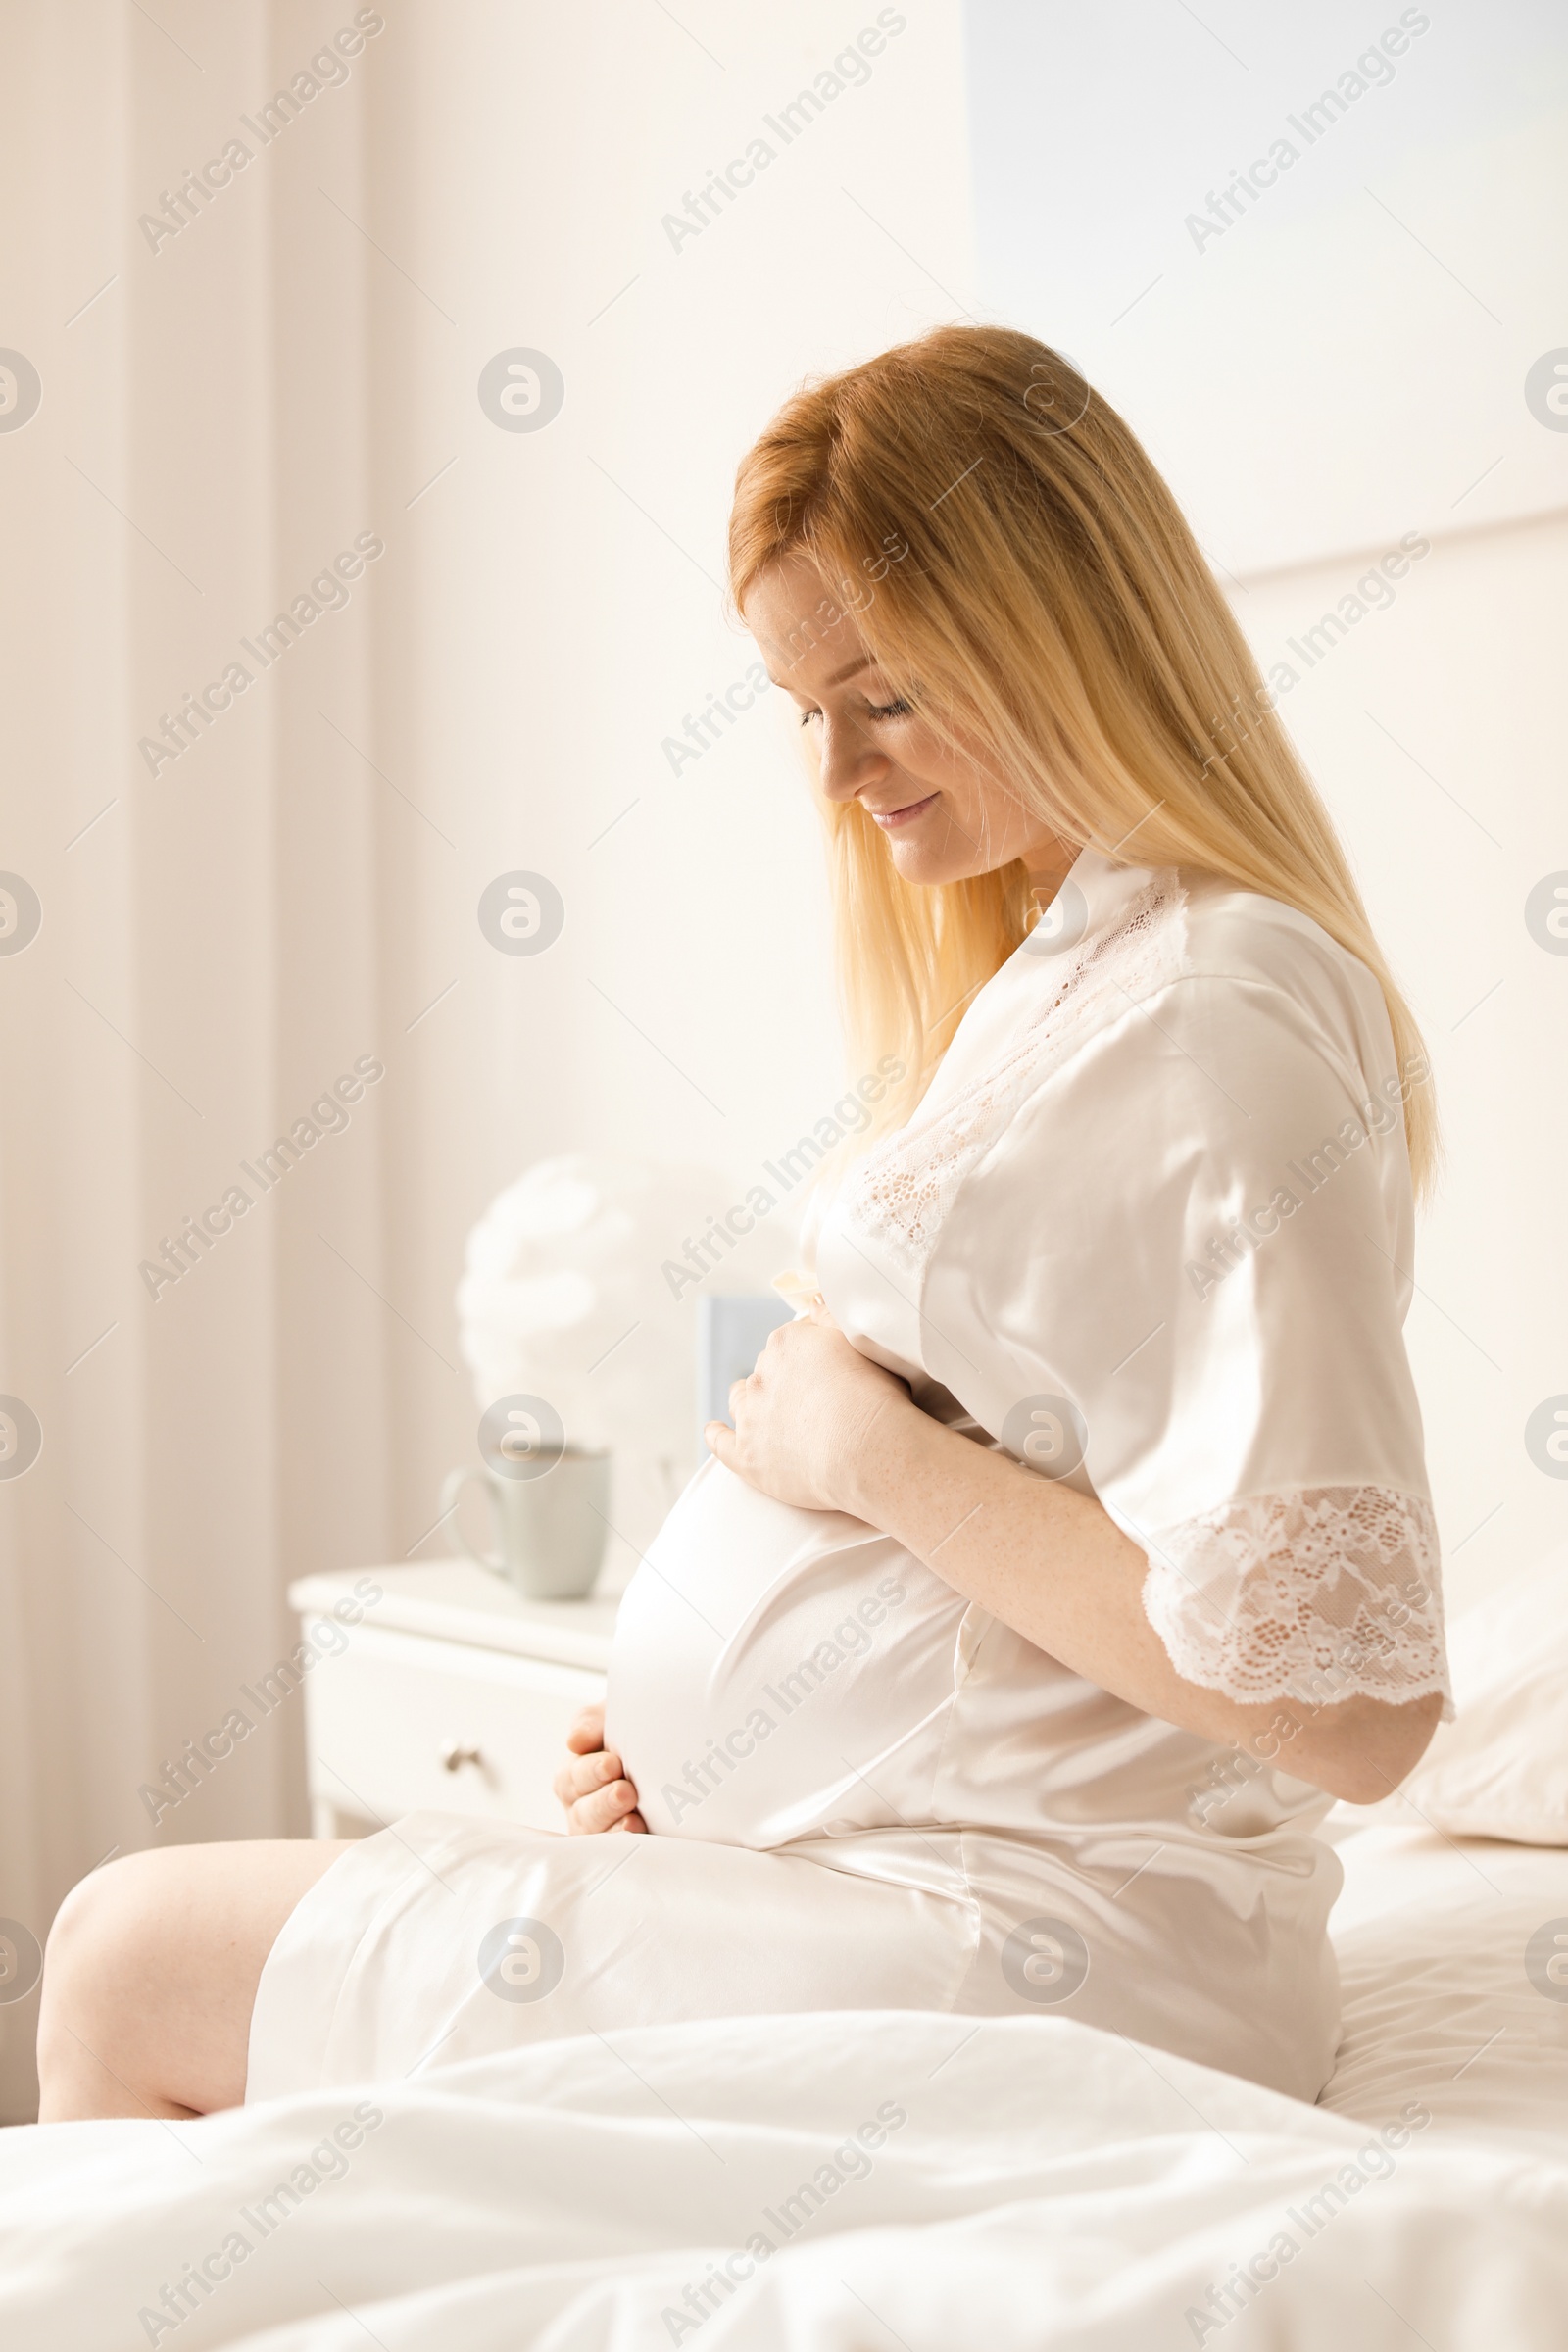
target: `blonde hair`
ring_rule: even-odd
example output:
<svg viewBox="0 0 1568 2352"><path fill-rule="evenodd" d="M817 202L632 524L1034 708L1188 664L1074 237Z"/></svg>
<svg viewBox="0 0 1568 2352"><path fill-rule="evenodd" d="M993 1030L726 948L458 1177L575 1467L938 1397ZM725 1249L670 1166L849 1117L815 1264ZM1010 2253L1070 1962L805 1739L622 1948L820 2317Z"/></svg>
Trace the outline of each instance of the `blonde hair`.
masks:
<svg viewBox="0 0 1568 2352"><path fill-rule="evenodd" d="M1370 969L1381 984L1405 1092L1406 1137L1418 1196L1431 1184L1439 1145L1421 1035L1380 951L1335 827L1275 711L1252 656L1171 493L1127 424L1062 356L1016 330L946 325L794 394L740 464L729 529L730 592L738 614L758 575L790 556L808 559L832 593L820 612L852 612L867 647L947 745L984 755L1013 795L1065 841L1147 865L1200 867L1298 909ZM904 882L859 802L825 803L847 1024L863 1068L891 1050L908 1072L882 1106L882 1127L907 1114L930 1080L968 1002L1023 940L1035 910L1020 861L972 879L922 887Z"/></svg>

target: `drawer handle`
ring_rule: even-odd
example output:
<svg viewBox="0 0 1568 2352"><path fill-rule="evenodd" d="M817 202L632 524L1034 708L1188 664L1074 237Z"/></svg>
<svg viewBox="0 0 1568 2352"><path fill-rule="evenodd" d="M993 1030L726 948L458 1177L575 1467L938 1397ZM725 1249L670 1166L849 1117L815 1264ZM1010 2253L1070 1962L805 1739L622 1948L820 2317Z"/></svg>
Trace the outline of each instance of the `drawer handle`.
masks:
<svg viewBox="0 0 1568 2352"><path fill-rule="evenodd" d="M454 1740L447 1743L440 1752L440 1762L448 1773L457 1773L466 1763L483 1769L483 1760L480 1748Z"/></svg>

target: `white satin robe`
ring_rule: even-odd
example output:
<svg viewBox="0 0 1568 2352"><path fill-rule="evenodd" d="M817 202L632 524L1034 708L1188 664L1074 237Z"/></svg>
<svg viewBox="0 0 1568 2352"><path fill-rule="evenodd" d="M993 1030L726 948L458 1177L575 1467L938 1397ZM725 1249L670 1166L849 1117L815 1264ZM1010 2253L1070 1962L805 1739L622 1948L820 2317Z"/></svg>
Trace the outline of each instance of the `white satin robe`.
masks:
<svg viewBox="0 0 1568 2352"><path fill-rule="evenodd" d="M300 1903L265 1966L252 2026L248 2097L408 2071L438 2047L444 2062L522 2040L733 2012L887 2007L1062 2013L1312 2099L1333 2066L1339 1992L1325 1926L1341 1868L1312 1832L1331 1801L1276 1761L1250 1761L1105 1694L950 1589L933 1570L857 1520L779 1505L709 1460L678 1501L624 1598L610 1675L607 1733L636 1784L650 1838L569 1839L423 1813L356 1845ZM1377 982L1306 917L1207 876L1114 865L1086 850L1038 930L974 1001L915 1118L855 1165L817 1232L815 1280L855 1344L907 1380L921 1405L1098 1499L1151 1558L1144 1608L1183 1676L1251 1701L1447 1695L1436 1538L1401 1325L1411 1293L1412 1207L1394 1048Z"/></svg>

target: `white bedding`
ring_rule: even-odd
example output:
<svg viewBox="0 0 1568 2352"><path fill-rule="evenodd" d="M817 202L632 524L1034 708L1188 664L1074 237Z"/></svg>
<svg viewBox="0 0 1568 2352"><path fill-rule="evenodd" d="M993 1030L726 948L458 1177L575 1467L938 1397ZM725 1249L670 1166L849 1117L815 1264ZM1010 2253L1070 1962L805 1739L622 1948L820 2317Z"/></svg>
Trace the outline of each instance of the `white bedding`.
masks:
<svg viewBox="0 0 1568 2352"><path fill-rule="evenodd" d="M1057 2018L986 2020L886 2011L652 2029L425 2072L410 2082L253 2107L189 2125L60 2126L0 2133L0 2337L10 2352L102 2352L140 2344L443 2352L599 2352L684 2342L846 2352L1080 2347L1125 2352L1201 2342L1355 2345L1357 2352L1559 2347L1568 2300L1568 2168L1417 2124L1391 2150L1370 2127ZM239 2232L248 2250L175 2327L153 2317L162 2290ZM703 2312L686 2294L727 2259L748 2278ZM319 2184L276 2201L265 2235L258 2207L315 2152ZM1210 2296L1257 2256L1277 2273L1229 2307ZM332 2134L359 2107L355 2149L337 2162Z"/></svg>
<svg viewBox="0 0 1568 2352"><path fill-rule="evenodd" d="M1345 1989L1345 2034L1335 2078L1316 2108L1057 2017L974 2020L907 2011L776 2017L642 2030L417 2072L414 2080L264 2104L190 2125L96 2124L0 2132L0 2340L9 2352L101 2352L148 2344L280 2351L614 2352L679 2343L814 2352L1034 2352L1040 2347L1127 2352L1197 2343L1444 2352L1560 2347L1568 2302L1568 2000L1532 1981L1526 1955L1545 1925L1568 1927L1568 1853L1382 1824L1344 1835L1345 1894L1333 1920Z"/></svg>
<svg viewBox="0 0 1568 2352"><path fill-rule="evenodd" d="M1396 2111L1411 2095L1425 2099L1438 2126L1502 2135L1518 2146L1528 2132L1568 2153L1568 1850L1446 1836L1405 1813L1408 1827L1384 1818L1339 1846L1347 1884L1330 1925L1340 1963L1344 2021L1338 2064L1321 2103L1343 2114L1371 2119ZM1550 1978L1542 1964L1556 1923L1562 1956Z"/></svg>

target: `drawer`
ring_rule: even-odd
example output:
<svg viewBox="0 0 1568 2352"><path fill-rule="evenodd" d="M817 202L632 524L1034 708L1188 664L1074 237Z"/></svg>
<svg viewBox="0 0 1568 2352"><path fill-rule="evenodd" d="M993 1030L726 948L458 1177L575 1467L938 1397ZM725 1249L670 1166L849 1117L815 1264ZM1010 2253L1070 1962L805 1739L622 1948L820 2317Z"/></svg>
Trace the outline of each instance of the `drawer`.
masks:
<svg viewBox="0 0 1568 2352"><path fill-rule="evenodd" d="M330 1820L333 1813L389 1822L411 1811L431 1808L510 1821L559 1833L565 1823L550 1785L565 1752L566 1729L584 1705L604 1697L605 1676L593 1671L361 1624L344 1651L316 1665L305 1684L310 1793L318 1834L339 1834ZM452 1746L475 1751L478 1760L446 1770L441 1754Z"/></svg>

